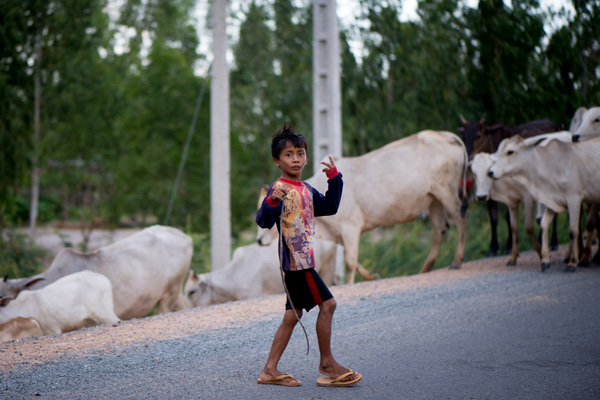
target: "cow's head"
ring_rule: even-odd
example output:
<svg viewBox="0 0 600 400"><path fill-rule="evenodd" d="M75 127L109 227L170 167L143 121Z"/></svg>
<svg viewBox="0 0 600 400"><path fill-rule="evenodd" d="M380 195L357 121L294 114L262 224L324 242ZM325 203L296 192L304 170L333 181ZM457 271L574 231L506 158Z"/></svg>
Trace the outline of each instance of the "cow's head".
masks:
<svg viewBox="0 0 600 400"><path fill-rule="evenodd" d="M488 175L488 170L492 164L491 155L488 153L478 153L473 158L470 164L471 169L475 177L475 186L476 184L475 196L478 201L488 201L490 192L493 181Z"/></svg>
<svg viewBox="0 0 600 400"><path fill-rule="evenodd" d="M197 274L192 270L190 269L184 289L185 297L190 307L194 307L207 306L213 304L223 303L229 301L235 300L235 297L230 293L215 286L212 281L212 277L211 273Z"/></svg>
<svg viewBox="0 0 600 400"><path fill-rule="evenodd" d="M194 271L190 269L188 275L186 283L184 287L184 291L186 299L188 302L190 307L194 307L205 306L210 304L210 295L208 292L208 287L206 278L204 274L198 274Z"/></svg>
<svg viewBox="0 0 600 400"><path fill-rule="evenodd" d="M465 144L466 149L469 157L474 153L474 146L476 142L480 141L484 133L485 127L485 115L478 121L474 122L470 122L465 119L461 114L460 119L463 126L458 128L459 133L461 138Z"/></svg>
<svg viewBox="0 0 600 400"><path fill-rule="evenodd" d="M573 134L572 137L572 141L575 142L588 140L600 137L600 107L593 107L589 109L581 111L578 108L579 115L576 113L572 122L570 130ZM575 121L578 117L581 121Z"/></svg>
<svg viewBox="0 0 600 400"><path fill-rule="evenodd" d="M0 283L0 306L6 306L11 300L15 299L22 290L25 290L30 288L37 283L45 279L42 277L37 277L18 279L9 280L7 274Z"/></svg>
<svg viewBox="0 0 600 400"><path fill-rule="evenodd" d="M507 176L512 176L519 172L519 164L514 161L520 157L525 149L531 146L535 146L535 143L527 145L524 139L518 136L513 136L512 138L503 140L500 145L497 151L491 156L492 164L488 170L488 176L493 179L498 179Z"/></svg>

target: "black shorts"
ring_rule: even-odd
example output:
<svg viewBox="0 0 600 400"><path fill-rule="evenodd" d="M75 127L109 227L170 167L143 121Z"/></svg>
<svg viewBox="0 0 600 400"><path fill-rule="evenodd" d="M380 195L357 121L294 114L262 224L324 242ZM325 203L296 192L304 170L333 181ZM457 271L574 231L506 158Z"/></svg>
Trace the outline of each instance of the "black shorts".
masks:
<svg viewBox="0 0 600 400"><path fill-rule="evenodd" d="M313 267L308 269L297 271L285 271L285 283L294 308L299 309L304 309L308 312L312 308L321 303L334 297ZM286 309L291 309L290 299L287 299L286 305Z"/></svg>

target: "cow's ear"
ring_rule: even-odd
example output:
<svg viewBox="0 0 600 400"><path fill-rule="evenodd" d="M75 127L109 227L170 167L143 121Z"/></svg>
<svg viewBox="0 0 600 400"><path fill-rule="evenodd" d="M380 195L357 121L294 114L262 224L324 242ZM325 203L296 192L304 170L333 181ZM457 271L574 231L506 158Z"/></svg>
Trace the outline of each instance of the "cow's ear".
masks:
<svg viewBox="0 0 600 400"><path fill-rule="evenodd" d="M188 275L188 280L196 280L198 279L198 275L197 274L194 270L190 268Z"/></svg>
<svg viewBox="0 0 600 400"><path fill-rule="evenodd" d="M544 142L547 138L541 138L539 139L532 144L531 147L535 147L539 145Z"/></svg>
<svg viewBox="0 0 600 400"><path fill-rule="evenodd" d="M22 290L27 289L39 282L45 279L46 278L40 277L26 281L23 285L19 287L19 291Z"/></svg>
<svg viewBox="0 0 600 400"><path fill-rule="evenodd" d="M4 306L8 305L13 298L11 297L7 297L3 298L0 298L0 307L4 307Z"/></svg>

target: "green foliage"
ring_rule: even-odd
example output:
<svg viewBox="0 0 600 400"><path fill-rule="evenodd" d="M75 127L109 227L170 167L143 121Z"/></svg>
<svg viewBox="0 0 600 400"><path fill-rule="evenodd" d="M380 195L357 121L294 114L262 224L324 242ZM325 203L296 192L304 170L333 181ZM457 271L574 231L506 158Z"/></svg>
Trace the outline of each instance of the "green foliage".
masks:
<svg viewBox="0 0 600 400"><path fill-rule="evenodd" d="M359 260L363 266L369 270L378 274L383 278L416 274L420 271L429 253L432 241L431 226L428 219L418 219L412 222L363 234L361 238L359 254ZM491 229L487 208L484 203L473 203L469 204L467 237L465 249L465 262L486 257L491 237ZM439 268L448 267L453 260L457 242L456 229L454 225L450 224L450 229L442 246L434 267ZM565 212L558 215L557 227L558 231L559 243L568 243L570 240L568 232L568 216ZM504 215L507 210L504 205L500 205L499 214L502 220L498 223L498 235L501 247L500 251L504 251L509 228L504 221ZM533 250L533 245L530 237L524 233L524 213L520 212L519 252Z"/></svg>
<svg viewBox="0 0 600 400"><path fill-rule="evenodd" d="M0 240L0 279L3 279L7 275L9 279L25 277L37 274L43 270L42 260L47 256L47 252L36 245L28 236L18 232L10 230L5 230L5 240Z"/></svg>
<svg viewBox="0 0 600 400"><path fill-rule="evenodd" d="M211 252L210 237L208 234L204 234L192 233L188 232L187 234L190 235L193 241L193 248L194 248L192 260L190 268L197 273L206 273L211 271Z"/></svg>

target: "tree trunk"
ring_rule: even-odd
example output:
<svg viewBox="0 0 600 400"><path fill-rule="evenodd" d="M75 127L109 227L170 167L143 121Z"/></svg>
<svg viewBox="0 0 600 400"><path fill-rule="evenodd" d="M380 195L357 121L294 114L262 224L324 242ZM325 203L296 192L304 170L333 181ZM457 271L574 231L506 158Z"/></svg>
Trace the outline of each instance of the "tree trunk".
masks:
<svg viewBox="0 0 600 400"><path fill-rule="evenodd" d="M41 123L40 124L41 104L41 84L40 80L42 51L42 22L38 26L38 30L35 41L35 45L34 84L34 107L33 138L32 173L32 182L30 202L30 222L29 226L30 232L30 236L34 236L38 214L39 192L39 177L40 173L39 164L39 146Z"/></svg>

